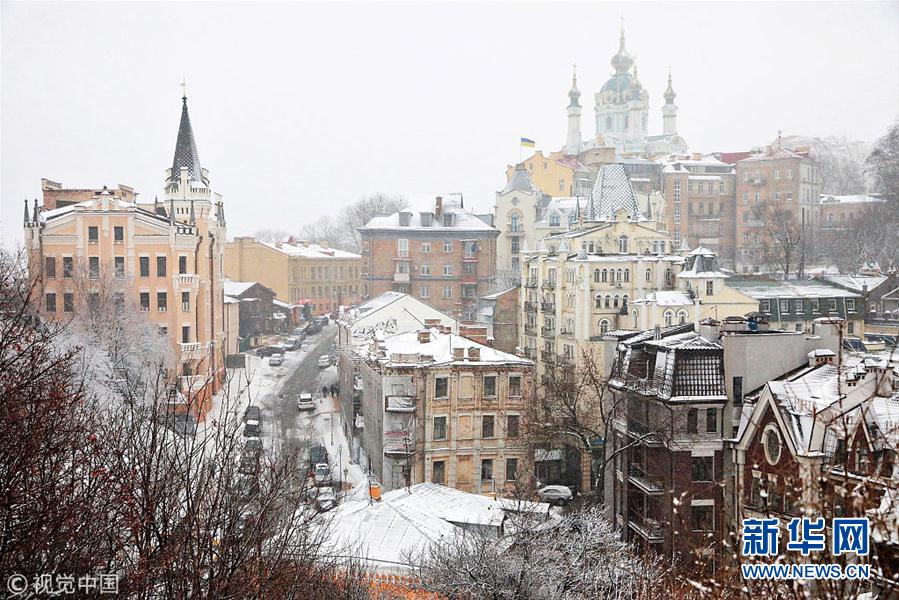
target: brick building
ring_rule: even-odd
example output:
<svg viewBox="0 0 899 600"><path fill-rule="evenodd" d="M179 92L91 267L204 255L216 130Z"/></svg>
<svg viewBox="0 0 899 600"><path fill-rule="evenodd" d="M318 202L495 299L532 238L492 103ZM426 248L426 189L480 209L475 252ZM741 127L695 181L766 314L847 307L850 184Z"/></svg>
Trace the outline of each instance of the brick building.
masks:
<svg viewBox="0 0 899 600"><path fill-rule="evenodd" d="M793 151L778 147L768 147L764 151L736 161L736 207L735 244L738 249L735 255L735 265L738 272L747 273L771 269L766 255L770 242L766 229L766 219L770 218L771 211L779 209L787 212L793 219L792 226L799 231L813 231L817 228L819 211L818 206L821 189L820 168L818 162L809 155L808 151Z"/></svg>
<svg viewBox="0 0 899 600"><path fill-rule="evenodd" d="M363 251L362 278L364 285L363 296L370 298L391 290L409 294L456 318L473 320L477 298L492 291L496 273L496 240L500 232L463 207L462 199L436 197L433 209L414 213L406 210L382 217L376 217L359 229Z"/></svg>
<svg viewBox="0 0 899 600"><path fill-rule="evenodd" d="M519 343L519 287L514 287L507 290L479 298L476 317L477 323L486 327L485 333L492 346L499 350L510 354L515 353Z"/></svg>
<svg viewBox="0 0 899 600"><path fill-rule="evenodd" d="M725 267L734 266L735 188L735 167L713 157L695 154L688 157L675 158L664 163L661 182L666 202L665 218L668 229L676 246L680 246L683 239L687 239L690 247L701 246L714 252Z"/></svg>

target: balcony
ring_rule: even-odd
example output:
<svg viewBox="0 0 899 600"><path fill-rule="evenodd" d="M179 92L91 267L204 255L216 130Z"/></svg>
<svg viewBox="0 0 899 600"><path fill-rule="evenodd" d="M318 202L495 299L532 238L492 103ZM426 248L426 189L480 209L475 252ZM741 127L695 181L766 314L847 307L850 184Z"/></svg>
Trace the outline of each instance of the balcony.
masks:
<svg viewBox="0 0 899 600"><path fill-rule="evenodd" d="M537 286L537 282L536 278L528 278L525 283L525 287L530 288L536 288Z"/></svg>
<svg viewBox="0 0 899 600"><path fill-rule="evenodd" d="M476 262L478 261L478 257L476 253L465 253L462 258L463 262Z"/></svg>
<svg viewBox="0 0 899 600"><path fill-rule="evenodd" d="M543 326L541 329L541 335L545 338L555 338L555 328L548 326Z"/></svg>
<svg viewBox="0 0 899 600"><path fill-rule="evenodd" d="M525 313L526 312L532 312L532 313L537 311L537 302L525 301L524 306Z"/></svg>
<svg viewBox="0 0 899 600"><path fill-rule="evenodd" d="M555 288L555 281L553 280L547 280L542 283L541 288L547 290L554 290Z"/></svg>
<svg viewBox="0 0 899 600"><path fill-rule="evenodd" d="M207 354L207 345L199 343L179 343L180 351L180 356L182 361L195 360L199 360L205 358Z"/></svg>
<svg viewBox="0 0 899 600"><path fill-rule="evenodd" d="M645 494L656 495L663 493L665 488L664 479L660 477L650 475L644 470L637 465L632 464L629 466L628 477L629 481L642 490Z"/></svg>
<svg viewBox="0 0 899 600"><path fill-rule="evenodd" d="M384 454L393 455L402 455L407 456L413 454L415 449L415 440L413 435L404 431L384 431L383 436L383 448Z"/></svg>
<svg viewBox="0 0 899 600"><path fill-rule="evenodd" d="M197 274L177 274L173 276L173 283L176 288L187 287L198 288L199 278Z"/></svg>
<svg viewBox="0 0 899 600"><path fill-rule="evenodd" d="M751 178L749 181L750 184L756 186L761 186L766 184L766 179L761 177L757 177L755 178Z"/></svg>
<svg viewBox="0 0 899 600"><path fill-rule="evenodd" d="M199 375L180 376L180 386L181 392L185 394L190 393L195 393L201 390L206 384L206 377Z"/></svg>
<svg viewBox="0 0 899 600"><path fill-rule="evenodd" d="M524 351L525 357L530 360L535 361L537 360L537 350L531 347L527 347Z"/></svg>
<svg viewBox="0 0 899 600"><path fill-rule="evenodd" d="M527 324L525 324L524 327L524 333L527 335L536 336L536 326Z"/></svg>
<svg viewBox="0 0 899 600"><path fill-rule="evenodd" d="M508 236L516 237L524 235L524 228L520 225L511 225L511 224L506 227L505 232Z"/></svg>
<svg viewBox="0 0 899 600"><path fill-rule="evenodd" d="M540 305L541 307L541 311L551 313L555 313L555 304L552 302L541 302Z"/></svg>
<svg viewBox="0 0 899 600"><path fill-rule="evenodd" d="M394 273L393 279L394 283L410 283L410 273Z"/></svg>
<svg viewBox="0 0 899 600"><path fill-rule="evenodd" d="M462 284L475 285L477 284L477 273L468 273L470 274L462 273L460 280Z"/></svg>
<svg viewBox="0 0 899 600"><path fill-rule="evenodd" d="M409 413L414 412L415 408L416 398L409 396L398 396L392 395L385 397L385 411L393 413Z"/></svg>
<svg viewBox="0 0 899 600"><path fill-rule="evenodd" d="M551 364L555 363L556 359L556 354L551 351L544 350L540 351L540 355L541 359L544 363Z"/></svg>
<svg viewBox="0 0 899 600"><path fill-rule="evenodd" d="M631 437L637 438L641 438L644 445L651 446L660 446L662 442L658 427L654 428L647 424L637 419L627 418L627 430Z"/></svg>
<svg viewBox="0 0 899 600"><path fill-rule="evenodd" d="M634 513L629 514L628 523L629 527L639 535L651 543L662 543L664 540L664 531L661 523L653 519Z"/></svg>

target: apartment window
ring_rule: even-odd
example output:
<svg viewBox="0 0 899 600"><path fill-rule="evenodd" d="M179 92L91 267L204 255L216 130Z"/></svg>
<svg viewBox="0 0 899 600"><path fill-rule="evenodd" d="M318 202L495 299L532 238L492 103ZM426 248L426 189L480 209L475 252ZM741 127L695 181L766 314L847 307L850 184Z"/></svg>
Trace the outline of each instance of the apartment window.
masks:
<svg viewBox="0 0 899 600"><path fill-rule="evenodd" d="M140 277L149 277L150 273L149 262L149 257L143 256L139 258L139 267Z"/></svg>
<svg viewBox="0 0 899 600"><path fill-rule="evenodd" d="M717 408L707 408L706 411L706 433L718 433L717 414Z"/></svg>
<svg viewBox="0 0 899 600"><path fill-rule="evenodd" d="M55 257L45 257L44 273L45 277L50 278L55 278L56 274L56 261Z"/></svg>
<svg viewBox="0 0 899 600"><path fill-rule="evenodd" d="M124 232L122 226L114 226L113 231L114 229L114 242L119 243L124 242Z"/></svg>
<svg viewBox="0 0 899 600"><path fill-rule="evenodd" d="M89 292L87 300L88 309L92 312L98 311L100 302L99 297L99 293L95 292Z"/></svg>
<svg viewBox="0 0 899 600"><path fill-rule="evenodd" d="M424 253L430 253L431 251L431 242L422 242L421 247L421 252Z"/></svg>
<svg viewBox="0 0 899 600"><path fill-rule="evenodd" d="M431 275L431 271L430 266L429 264L422 264L420 267L420 275L426 277L427 277Z"/></svg>
<svg viewBox="0 0 899 600"><path fill-rule="evenodd" d="M714 285L713 281L707 281L706 284L706 296L710 296L714 295Z"/></svg>
<svg viewBox="0 0 899 600"><path fill-rule="evenodd" d="M481 463L481 481L489 481L493 479L493 459L484 459Z"/></svg>
<svg viewBox="0 0 899 600"><path fill-rule="evenodd" d="M450 286L444 286L442 296L445 299L451 299L452 297L452 287Z"/></svg>
<svg viewBox="0 0 899 600"><path fill-rule="evenodd" d="M793 178L793 174L791 169L788 169L786 172L786 176L788 180L792 180Z"/></svg>
<svg viewBox="0 0 899 600"><path fill-rule="evenodd" d="M819 300L817 299L813 299L811 300L812 308L813 312L819 312L820 308Z"/></svg>
<svg viewBox="0 0 899 600"><path fill-rule="evenodd" d="M452 253L453 251L453 242L450 240L444 240L443 245L443 249L444 253Z"/></svg>
<svg viewBox="0 0 899 600"><path fill-rule="evenodd" d="M114 271L116 277L125 277L125 258L117 255L114 259Z"/></svg>
<svg viewBox="0 0 899 600"><path fill-rule="evenodd" d="M435 380L435 398L448 398L448 378L444 377L437 377Z"/></svg>
<svg viewBox="0 0 899 600"><path fill-rule="evenodd" d="M761 300L760 308L763 313L770 313L771 309L770 300Z"/></svg>
<svg viewBox="0 0 899 600"><path fill-rule="evenodd" d="M854 322L848 320L847 325L847 333L851 334L855 334L854 327Z"/></svg>
<svg viewBox="0 0 899 600"><path fill-rule="evenodd" d="M100 274L100 266L99 257L89 257L89 277L92 279L98 279Z"/></svg>
<svg viewBox="0 0 899 600"><path fill-rule="evenodd" d="M472 299L476 297L476 285L462 285L462 297L468 299Z"/></svg>
<svg viewBox="0 0 899 600"><path fill-rule="evenodd" d="M780 180L780 172L779 170L775 170L774 172L774 176L775 180Z"/></svg>
<svg viewBox="0 0 899 600"><path fill-rule="evenodd" d="M190 343L190 326L182 326L181 330L182 332L181 339L184 344Z"/></svg>
<svg viewBox="0 0 899 600"><path fill-rule="evenodd" d="M63 294L64 298L63 311L67 313L70 313L74 311L74 297L73 293L68 292Z"/></svg>
<svg viewBox="0 0 899 600"><path fill-rule="evenodd" d="M506 481L517 481L518 460L517 458L510 458L506 460Z"/></svg>
<svg viewBox="0 0 899 600"><path fill-rule="evenodd" d="M190 310L190 292L186 291L181 292L182 310L186 312Z"/></svg>
<svg viewBox="0 0 899 600"><path fill-rule="evenodd" d="M713 457L692 457L691 465L692 477L692 482L708 482L713 481Z"/></svg>
<svg viewBox="0 0 899 600"><path fill-rule="evenodd" d="M828 299L828 303L829 311L836 311L837 309L837 300L835 299Z"/></svg>
<svg viewBox="0 0 899 600"><path fill-rule="evenodd" d="M553 214L552 216L551 214L549 221L549 225L552 227L556 227L560 226L560 218L558 214Z"/></svg>
<svg viewBox="0 0 899 600"><path fill-rule="evenodd" d="M484 415L482 418L482 438L494 438L494 425L495 417L491 415Z"/></svg>
<svg viewBox="0 0 899 600"><path fill-rule="evenodd" d="M45 311L55 313L56 311L56 293L47 293L45 297Z"/></svg>
<svg viewBox="0 0 899 600"><path fill-rule="evenodd" d="M463 263L463 274L468 275L476 275L476 263Z"/></svg>
<svg viewBox="0 0 899 600"><path fill-rule="evenodd" d="M517 438L519 434L520 419L519 415L507 415L507 430L506 434L508 438Z"/></svg>
<svg viewBox="0 0 899 600"><path fill-rule="evenodd" d="M648 284L652 281L652 269L648 268L645 273L645 279Z"/></svg>
<svg viewBox="0 0 899 600"><path fill-rule="evenodd" d="M179 274L187 274L187 257L185 256L179 256Z"/></svg>
<svg viewBox="0 0 899 600"><path fill-rule="evenodd" d="M692 530L697 531L714 531L714 507L711 505L695 505L691 507L692 517Z"/></svg>
<svg viewBox="0 0 899 600"><path fill-rule="evenodd" d="M410 266L408 262L401 261L396 263L396 273L403 274L408 274L410 270Z"/></svg>
<svg viewBox="0 0 899 600"><path fill-rule="evenodd" d="M98 226L88 226L88 239L89 243L94 243L94 244L98 243L99 236L98 233Z"/></svg>
<svg viewBox="0 0 899 600"><path fill-rule="evenodd" d="M162 277L166 276L166 256L159 256L156 258L157 272L157 276Z"/></svg>
<svg viewBox="0 0 899 600"><path fill-rule="evenodd" d="M750 493L750 504L755 507L762 508L765 506L764 500L762 496L762 489L760 476L755 476L754 474L752 481Z"/></svg>
<svg viewBox="0 0 899 600"><path fill-rule="evenodd" d="M420 298L424 299L428 299L431 297L430 294L430 290L428 285L422 285L420 288Z"/></svg>
<svg viewBox="0 0 899 600"><path fill-rule="evenodd" d="M698 433L698 413L697 409L689 409L687 413L687 433Z"/></svg>
<svg viewBox="0 0 899 600"><path fill-rule="evenodd" d="M787 300L780 300L779 303L779 308L781 313L788 313L789 311L789 301Z"/></svg>
<svg viewBox="0 0 899 600"><path fill-rule="evenodd" d="M444 265L443 268L443 276L452 276L452 265Z"/></svg>
<svg viewBox="0 0 899 600"><path fill-rule="evenodd" d="M150 307L150 296L149 292L140 292L139 297L140 306L140 310L144 312L149 311Z"/></svg>
<svg viewBox="0 0 899 600"><path fill-rule="evenodd" d="M438 484L445 484L445 461L434 461L432 464L432 482Z"/></svg>
<svg viewBox="0 0 899 600"><path fill-rule="evenodd" d="M491 397L496 396L496 376L484 376L483 380L484 386L484 396Z"/></svg>
<svg viewBox="0 0 899 600"><path fill-rule="evenodd" d="M157 308L158 312L167 312L167 292L157 292Z"/></svg>
<svg viewBox="0 0 899 600"><path fill-rule="evenodd" d="M447 437L446 427L446 423L447 417L443 416L434 417L433 422L433 440L445 440Z"/></svg>
<svg viewBox="0 0 899 600"><path fill-rule="evenodd" d="M847 311L855 311L855 300L853 299L846 299L846 307Z"/></svg>
<svg viewBox="0 0 899 600"><path fill-rule="evenodd" d="M167 326L163 326L161 324L158 328L158 334L161 336L167 336L168 334L168 330Z"/></svg>
<svg viewBox="0 0 899 600"><path fill-rule="evenodd" d="M509 396L516 397L521 396L521 376L509 376Z"/></svg>
<svg viewBox="0 0 899 600"><path fill-rule="evenodd" d="M408 239L397 239L397 257L408 257L409 255L408 243Z"/></svg>

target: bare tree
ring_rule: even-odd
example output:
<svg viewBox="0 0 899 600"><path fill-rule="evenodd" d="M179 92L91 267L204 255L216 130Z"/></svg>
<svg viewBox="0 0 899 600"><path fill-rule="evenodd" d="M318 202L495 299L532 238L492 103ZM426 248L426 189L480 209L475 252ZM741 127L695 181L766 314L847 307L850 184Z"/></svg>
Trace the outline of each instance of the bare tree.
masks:
<svg viewBox="0 0 899 600"><path fill-rule="evenodd" d="M347 233L341 225L330 216L326 215L311 223L304 225L300 231L300 237L308 240L312 242L326 242L332 247L350 250L353 246Z"/></svg>
<svg viewBox="0 0 899 600"><path fill-rule="evenodd" d="M361 240L357 228L364 226L374 217L379 216L389 215L408 207L408 201L404 198L381 193L377 193L358 200L343 210L337 220L346 237L347 249L356 252L361 252Z"/></svg>
<svg viewBox="0 0 899 600"><path fill-rule="evenodd" d="M258 241L270 243L274 243L283 241L291 236L291 233L285 230L274 228L276 229L264 229L256 231L252 236Z"/></svg>
<svg viewBox="0 0 899 600"><path fill-rule="evenodd" d="M881 193L892 204L894 209L899 201L899 122L893 124L884 136L877 141L874 148L865 161L865 172L873 179L874 191Z"/></svg>
<svg viewBox="0 0 899 600"><path fill-rule="evenodd" d="M765 209L763 205L759 205L757 217L763 221L765 230L764 257L767 264L775 266L782 272L785 279L789 278L791 268L797 263L800 273L803 268L801 252L805 249L801 247L803 241L802 228L791 211L777 207Z"/></svg>

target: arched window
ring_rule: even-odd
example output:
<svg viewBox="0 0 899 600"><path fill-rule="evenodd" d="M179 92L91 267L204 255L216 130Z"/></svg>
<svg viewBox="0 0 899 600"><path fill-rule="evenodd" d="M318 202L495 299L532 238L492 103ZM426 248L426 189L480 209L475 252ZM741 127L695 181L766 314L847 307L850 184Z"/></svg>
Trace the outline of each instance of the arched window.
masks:
<svg viewBox="0 0 899 600"><path fill-rule="evenodd" d="M626 293L622 298L622 307L625 308L627 307L628 300L628 296Z"/></svg>
<svg viewBox="0 0 899 600"><path fill-rule="evenodd" d="M606 308L610 308L611 300L611 296L607 295L605 297L604 303L604 307Z"/></svg>
<svg viewBox="0 0 899 600"><path fill-rule="evenodd" d="M599 321L599 330L601 335L602 335L606 334L609 330L609 321L605 319L603 319Z"/></svg>
<svg viewBox="0 0 899 600"><path fill-rule="evenodd" d="M664 321L666 326L671 326L673 323L674 313L670 310L666 310L664 313Z"/></svg>
<svg viewBox="0 0 899 600"><path fill-rule="evenodd" d="M687 316L687 312L684 310L679 310L677 314L679 324L685 324L686 322Z"/></svg>
<svg viewBox="0 0 899 600"><path fill-rule="evenodd" d="M616 280L617 282L621 282L623 277L623 273L621 269L618 269L616 272Z"/></svg>
<svg viewBox="0 0 899 600"><path fill-rule="evenodd" d="M607 282L608 278L607 273L608 275L608 273L607 269L602 269L601 276L601 281L603 282Z"/></svg>
<svg viewBox="0 0 899 600"><path fill-rule="evenodd" d="M619 306L619 296L617 295L615 295L613 299L613 306L614 308L618 308Z"/></svg>
<svg viewBox="0 0 899 600"><path fill-rule="evenodd" d="M658 252L658 241L653 241L652 246L652 252L653 254L657 254Z"/></svg>
<svg viewBox="0 0 899 600"><path fill-rule="evenodd" d="M647 267L646 272L646 282L649 283L652 281L652 269Z"/></svg>
<svg viewBox="0 0 899 600"><path fill-rule="evenodd" d="M632 312L633 320L633 325L634 329L637 329L638 321L638 314L637 310L633 310Z"/></svg>
<svg viewBox="0 0 899 600"><path fill-rule="evenodd" d="M602 307L602 297L598 295L595 299L595 308L597 309L601 309Z"/></svg>
<svg viewBox="0 0 899 600"><path fill-rule="evenodd" d="M599 269L595 269L597 270L594 270L594 282L598 284L601 280L601 274Z"/></svg>
<svg viewBox="0 0 899 600"><path fill-rule="evenodd" d="M629 269L625 269L624 272L624 282L629 282L630 278L629 273Z"/></svg>
<svg viewBox="0 0 899 600"><path fill-rule="evenodd" d="M665 243L664 241L660 241L659 244L659 252L663 254L664 254L665 250Z"/></svg>
<svg viewBox="0 0 899 600"><path fill-rule="evenodd" d="M549 221L549 225L552 227L556 227L560 226L560 219L558 214L554 214L550 216Z"/></svg>
<svg viewBox="0 0 899 600"><path fill-rule="evenodd" d="M665 270L665 284L666 286L670 286L674 283L673 282L672 272L670 268Z"/></svg>

